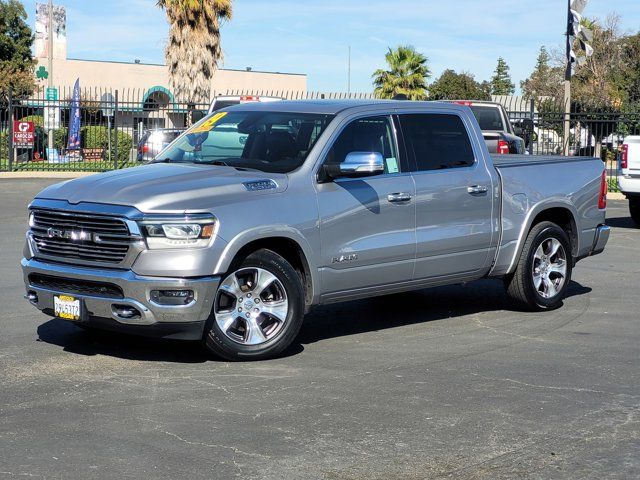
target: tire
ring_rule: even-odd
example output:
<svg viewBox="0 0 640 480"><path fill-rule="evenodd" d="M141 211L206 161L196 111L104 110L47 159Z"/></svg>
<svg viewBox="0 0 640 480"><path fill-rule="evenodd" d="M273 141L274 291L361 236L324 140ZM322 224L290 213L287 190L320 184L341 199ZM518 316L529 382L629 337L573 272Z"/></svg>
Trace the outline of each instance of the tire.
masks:
<svg viewBox="0 0 640 480"><path fill-rule="evenodd" d="M565 231L552 222L541 222L533 227L527 237L517 264L516 271L505 280L508 295L518 306L531 311L553 310L561 306L571 279L573 263L570 241Z"/></svg>
<svg viewBox="0 0 640 480"><path fill-rule="evenodd" d="M261 249L249 255L235 266L224 276L217 290L210 317L207 322L204 335L204 343L211 352L224 359L232 361L261 360L276 356L288 347L296 337L301 327L305 311L304 292L302 281L295 269L282 257L271 250Z"/></svg>
<svg viewBox="0 0 640 480"><path fill-rule="evenodd" d="M629 200L629 205L630 215L632 219L637 226L640 226L640 197L630 197Z"/></svg>

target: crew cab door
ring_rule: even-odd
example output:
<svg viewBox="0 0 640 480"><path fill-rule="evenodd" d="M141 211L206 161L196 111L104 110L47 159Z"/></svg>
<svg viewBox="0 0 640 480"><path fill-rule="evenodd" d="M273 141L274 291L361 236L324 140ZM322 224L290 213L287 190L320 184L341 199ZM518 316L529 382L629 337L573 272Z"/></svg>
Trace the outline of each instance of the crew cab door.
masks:
<svg viewBox="0 0 640 480"><path fill-rule="evenodd" d="M394 124L390 116L372 116L353 120L345 126L336 138L322 165L339 164L352 152L380 152L385 162L384 174L355 178L337 178L316 184L320 221L321 255L321 271L323 292L348 298L350 292L377 286L412 280L415 251L415 189L413 180L404 159L399 157Z"/></svg>
<svg viewBox="0 0 640 480"><path fill-rule="evenodd" d="M483 276L490 266L489 254L492 249L492 237L498 225L494 220L493 178L482 159L480 148L474 149L464 119L457 113L444 111L440 113L409 113L399 115L400 124L409 155L413 158L412 174L416 185L416 237L417 247L414 279L427 279L444 277L465 278Z"/></svg>

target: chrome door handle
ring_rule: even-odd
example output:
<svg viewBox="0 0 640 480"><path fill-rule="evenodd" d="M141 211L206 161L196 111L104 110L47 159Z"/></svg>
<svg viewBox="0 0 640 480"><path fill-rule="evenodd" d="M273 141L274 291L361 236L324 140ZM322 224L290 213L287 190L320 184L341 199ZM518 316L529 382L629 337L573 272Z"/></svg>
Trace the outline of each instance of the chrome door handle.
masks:
<svg viewBox="0 0 640 480"><path fill-rule="evenodd" d="M410 194L402 192L398 192L400 193L394 193L390 194L387 196L388 202L393 203L401 203L408 202L410 201L412 197Z"/></svg>
<svg viewBox="0 0 640 480"><path fill-rule="evenodd" d="M470 186L467 188L467 192L472 195L482 195L487 193L488 191L488 187L479 185L472 185L474 186Z"/></svg>

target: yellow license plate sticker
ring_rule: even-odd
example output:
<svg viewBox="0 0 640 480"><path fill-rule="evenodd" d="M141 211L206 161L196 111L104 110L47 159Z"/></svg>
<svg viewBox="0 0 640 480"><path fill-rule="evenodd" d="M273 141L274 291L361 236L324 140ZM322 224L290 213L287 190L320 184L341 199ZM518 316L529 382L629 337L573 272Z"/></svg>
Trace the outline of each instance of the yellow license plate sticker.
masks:
<svg viewBox="0 0 640 480"><path fill-rule="evenodd" d="M70 295L54 295L54 315L62 319L76 321L80 320L80 300Z"/></svg>

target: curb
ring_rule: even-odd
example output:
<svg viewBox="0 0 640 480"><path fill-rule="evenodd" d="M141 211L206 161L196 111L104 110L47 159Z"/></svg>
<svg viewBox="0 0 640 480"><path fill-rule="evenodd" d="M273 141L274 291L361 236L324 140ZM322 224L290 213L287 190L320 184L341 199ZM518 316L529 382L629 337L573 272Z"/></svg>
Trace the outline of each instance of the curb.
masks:
<svg viewBox="0 0 640 480"><path fill-rule="evenodd" d="M100 172L76 172L34 171L29 171L25 172L0 172L0 180L5 179L58 179L56 178L65 179L71 179L91 175Z"/></svg>
<svg viewBox="0 0 640 480"><path fill-rule="evenodd" d="M626 196L623 194L619 192L611 192L607 193L607 199L612 200L626 200Z"/></svg>

